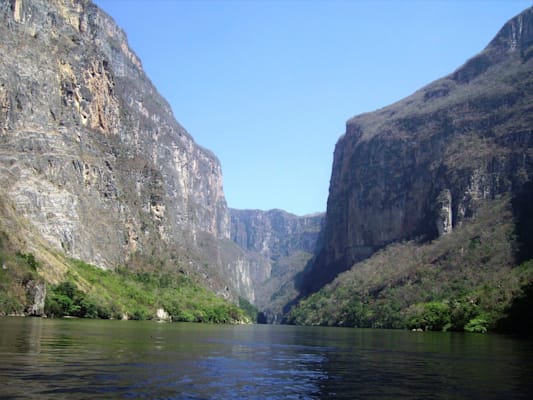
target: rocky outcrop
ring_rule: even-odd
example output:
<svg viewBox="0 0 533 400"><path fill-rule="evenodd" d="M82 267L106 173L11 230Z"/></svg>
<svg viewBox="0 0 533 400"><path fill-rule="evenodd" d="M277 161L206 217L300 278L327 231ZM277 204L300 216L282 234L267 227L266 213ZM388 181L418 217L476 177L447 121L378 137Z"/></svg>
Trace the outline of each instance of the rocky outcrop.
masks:
<svg viewBox="0 0 533 400"><path fill-rule="evenodd" d="M479 203L502 195L518 193L532 179L533 115L533 11L531 7L507 23L484 50L450 75L423 88L407 98L377 111L357 116L347 122L345 135L340 138L335 149L327 211L324 247L313 266L306 271L300 290L305 294L317 290L340 273L389 243L409 239L428 240L447 233L467 219L474 217Z"/></svg>
<svg viewBox="0 0 533 400"><path fill-rule="evenodd" d="M170 108L144 73L140 60L128 46L125 34L112 19L88 0L13 0L0 3L0 192L15 207L18 215L28 221L51 247L68 255L107 268L126 263L134 255L143 255L147 260L166 259L183 269L196 270L220 293L232 292L234 284L225 277L234 275L235 261L223 263L224 255L218 254L206 261L200 261L203 247L222 249L218 241L229 241L230 223L223 191L220 163L213 154L199 146L174 117Z"/></svg>
<svg viewBox="0 0 533 400"><path fill-rule="evenodd" d="M321 239L321 235L324 223L324 213L319 213L300 217L278 209L266 211L230 209L231 227L231 239L242 248L247 251L248 259L254 259L262 267L252 269L256 272L252 277L251 284L254 290L254 297L255 303L263 314L265 322L273 323L280 322L284 304L295 296L294 282L295 278L316 254Z"/></svg>
<svg viewBox="0 0 533 400"><path fill-rule="evenodd" d="M439 236L452 232L453 228L453 221L452 198L451 193L449 189L443 189L437 198L437 212L436 225Z"/></svg>
<svg viewBox="0 0 533 400"><path fill-rule="evenodd" d="M46 295L46 286L45 282L33 280L29 280L25 285L26 290L27 294L26 297L29 301L25 311L27 315L32 316L43 316L44 314L45 303Z"/></svg>

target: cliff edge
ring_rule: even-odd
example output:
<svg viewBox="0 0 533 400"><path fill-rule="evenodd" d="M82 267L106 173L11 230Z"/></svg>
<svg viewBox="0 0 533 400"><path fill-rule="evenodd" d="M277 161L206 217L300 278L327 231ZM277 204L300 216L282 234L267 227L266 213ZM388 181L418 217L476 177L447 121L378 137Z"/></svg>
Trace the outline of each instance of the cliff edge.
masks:
<svg viewBox="0 0 533 400"><path fill-rule="evenodd" d="M403 100L374 112L356 116L347 122L346 131L335 147L327 210L324 246L313 265L303 275L299 290L305 295L314 292L354 265L390 243L413 239L424 242L448 234L464 222L475 217L480 204L506 195L517 197L528 191L533 172L533 8L529 8L508 22L485 49L451 74L426 86Z"/></svg>

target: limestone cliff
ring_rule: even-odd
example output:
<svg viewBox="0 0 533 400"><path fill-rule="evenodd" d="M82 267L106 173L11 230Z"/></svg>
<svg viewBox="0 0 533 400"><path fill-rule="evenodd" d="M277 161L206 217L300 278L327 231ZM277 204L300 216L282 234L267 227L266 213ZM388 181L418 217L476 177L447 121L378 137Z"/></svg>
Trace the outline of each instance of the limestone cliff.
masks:
<svg viewBox="0 0 533 400"><path fill-rule="evenodd" d="M262 261L263 267L255 269L255 273L251 280L255 296L255 303L263 314L266 322L274 323L281 321L284 304L295 296L294 281L295 277L315 255L321 239L321 234L324 223L324 214L320 213L303 216L297 216L281 210L262 211L258 210L242 210L230 209L231 229L231 239L242 248L246 250L250 258Z"/></svg>
<svg viewBox="0 0 533 400"><path fill-rule="evenodd" d="M514 196L522 192L533 179L533 7L508 22L484 50L448 76L432 83L406 98L388 107L352 118L347 122L346 132L339 140L335 149L326 218L325 245L313 266L307 270L300 288L303 293L313 292L332 280L336 275L390 243L408 239L429 240L448 233L467 219L475 217L479 203L507 194Z"/></svg>
<svg viewBox="0 0 533 400"><path fill-rule="evenodd" d="M218 242L229 241L230 223L222 186L221 166L212 153L200 147L175 119L170 108L144 73L140 60L129 47L124 33L111 18L88 0L11 0L0 2L0 157L0 194L7 203L15 205L17 216L28 221L49 246L70 256L107 268L126 263L135 254L150 259L167 259L186 269L200 271L206 281L222 292L241 286L243 294L250 293L250 288L238 281L235 262L222 253L224 246ZM207 260L202 254L204 246L217 253ZM32 240L27 243L31 251Z"/></svg>

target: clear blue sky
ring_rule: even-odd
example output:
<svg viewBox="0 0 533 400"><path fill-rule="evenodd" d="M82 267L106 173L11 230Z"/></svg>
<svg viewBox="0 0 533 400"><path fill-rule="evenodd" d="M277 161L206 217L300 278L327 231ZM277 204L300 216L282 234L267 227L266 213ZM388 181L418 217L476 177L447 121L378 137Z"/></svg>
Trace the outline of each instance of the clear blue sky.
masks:
<svg viewBox="0 0 533 400"><path fill-rule="evenodd" d="M330 0L243 0L239 1L221 0L95 0L97 4L113 17L127 34L130 46L141 59L144 69L159 91L171 104L176 118L201 145L213 151L221 161L224 179L224 190L229 207L263 209L280 208L299 215L325 210L326 206L334 147L339 136L344 133L346 120L357 114L378 109L402 98L434 80L450 73L484 48L506 21L533 4L533 0L414 0L410 1Z"/></svg>

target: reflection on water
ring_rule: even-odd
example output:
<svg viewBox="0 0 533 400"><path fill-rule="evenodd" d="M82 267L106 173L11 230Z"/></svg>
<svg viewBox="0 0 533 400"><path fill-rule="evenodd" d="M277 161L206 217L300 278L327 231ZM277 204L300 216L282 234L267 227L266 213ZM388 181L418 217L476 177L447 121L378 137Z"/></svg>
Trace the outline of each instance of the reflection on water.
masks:
<svg viewBox="0 0 533 400"><path fill-rule="evenodd" d="M278 326L225 326L124 321L48 320L29 318L0 318L0 399L74 399L99 398L196 399L390 399L398 398L413 399L529 399L533 393L533 343L499 336L408 332L400 331Z"/></svg>

